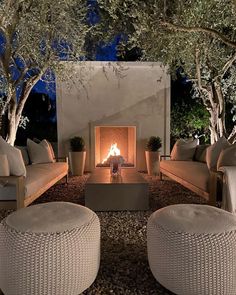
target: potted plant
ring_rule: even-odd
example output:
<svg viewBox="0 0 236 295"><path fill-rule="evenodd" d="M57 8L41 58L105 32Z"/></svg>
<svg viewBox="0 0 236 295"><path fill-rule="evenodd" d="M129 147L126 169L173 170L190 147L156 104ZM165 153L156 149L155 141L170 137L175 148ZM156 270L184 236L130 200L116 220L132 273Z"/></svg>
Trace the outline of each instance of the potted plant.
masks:
<svg viewBox="0 0 236 295"><path fill-rule="evenodd" d="M86 155L85 146L85 142L83 138L78 136L76 136L70 139L70 146L71 150L69 153L70 166L72 174L73 175L79 175L79 176L83 175L84 171Z"/></svg>
<svg viewBox="0 0 236 295"><path fill-rule="evenodd" d="M151 136L148 141L147 144L147 149L145 152L148 175L159 175L159 159L160 157L159 150L162 146L162 142L160 137L156 136Z"/></svg>

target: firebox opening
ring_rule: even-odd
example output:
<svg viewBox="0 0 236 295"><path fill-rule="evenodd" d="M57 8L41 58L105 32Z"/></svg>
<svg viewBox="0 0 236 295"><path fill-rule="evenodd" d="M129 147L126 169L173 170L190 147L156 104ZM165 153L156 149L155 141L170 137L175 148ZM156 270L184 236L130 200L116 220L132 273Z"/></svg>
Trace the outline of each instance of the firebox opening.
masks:
<svg viewBox="0 0 236 295"><path fill-rule="evenodd" d="M95 167L109 167L109 161L110 157L117 156L121 159L122 167L132 168L136 166L136 126L95 126Z"/></svg>

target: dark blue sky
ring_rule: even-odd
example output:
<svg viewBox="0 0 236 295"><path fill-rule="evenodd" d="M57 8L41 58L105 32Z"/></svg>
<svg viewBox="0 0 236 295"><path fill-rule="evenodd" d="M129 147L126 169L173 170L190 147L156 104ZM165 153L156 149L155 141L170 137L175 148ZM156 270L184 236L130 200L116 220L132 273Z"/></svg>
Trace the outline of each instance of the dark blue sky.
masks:
<svg viewBox="0 0 236 295"><path fill-rule="evenodd" d="M95 60L100 61L117 61L117 52L116 47L119 43L120 37L115 37L113 42L109 44L99 46L97 50L97 54L96 55ZM44 81L39 81L33 88L32 92L43 93L49 95L50 99L55 100L56 98L56 90L55 79L52 79L52 81L48 86L48 83ZM92 26L99 22L100 18L99 16L97 0L87 0L89 11L87 17L88 23ZM2 54L5 48L4 43L4 37L0 33L0 54ZM18 69L17 71L13 66L12 70L13 78L16 79L19 74ZM19 67L23 66L20 60L15 60ZM67 47L69 45L66 43L64 44L60 44L60 47L63 46ZM21 87L18 87L17 93L21 93ZM61 60L66 60L64 56L60 56ZM58 44L55 42L54 46L56 47ZM43 49L43 42L42 47Z"/></svg>
<svg viewBox="0 0 236 295"><path fill-rule="evenodd" d="M108 44L104 46L99 47L97 51L96 57L96 61L117 61L117 53L116 46L118 45L120 38L118 35L117 37L115 37L113 42ZM34 86L33 91L34 91L38 93L44 93L50 96L51 99L54 100L56 99L56 88L55 81L51 83L50 84L50 89L48 89L47 84L47 83L43 81L40 81Z"/></svg>

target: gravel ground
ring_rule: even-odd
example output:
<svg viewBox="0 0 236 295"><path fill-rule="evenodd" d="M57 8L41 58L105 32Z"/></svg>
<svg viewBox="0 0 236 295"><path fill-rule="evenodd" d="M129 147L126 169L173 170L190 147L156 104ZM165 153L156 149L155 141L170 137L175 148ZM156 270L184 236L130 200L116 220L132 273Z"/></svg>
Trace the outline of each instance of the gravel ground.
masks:
<svg viewBox="0 0 236 295"><path fill-rule="evenodd" d="M148 265L146 249L146 228L147 220L153 211L171 204L190 203L205 203L204 200L173 181L167 180L161 182L155 177L150 177L145 174L142 174L149 183L150 201L150 211L140 211L132 212L128 211L114 212L97 212L101 223L102 237L102 248L100 269L97 278L90 288L83 292L84 295L113 294L122 294L127 295L131 294L138 295L145 295L174 294L159 285L152 275ZM51 201L67 201L84 205L84 185L89 175L75 177L71 177L67 186L62 183L55 185L37 200L33 204ZM12 210L0 210L0 220L9 214Z"/></svg>

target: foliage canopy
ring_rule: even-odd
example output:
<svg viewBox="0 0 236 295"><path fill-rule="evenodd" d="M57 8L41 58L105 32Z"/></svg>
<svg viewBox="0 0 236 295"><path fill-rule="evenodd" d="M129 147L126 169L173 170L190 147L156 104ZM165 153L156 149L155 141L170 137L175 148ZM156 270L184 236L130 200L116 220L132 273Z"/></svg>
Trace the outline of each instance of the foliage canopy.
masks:
<svg viewBox="0 0 236 295"><path fill-rule="evenodd" d="M86 0L64 0L58 1L44 0L40 1L34 0L0 0L0 77L1 115L8 109L9 122L8 141L13 144L15 139L17 129L20 123L22 111L29 94L34 85L41 79L49 80L54 78L53 72L57 75L63 74L68 77L69 73L62 67L61 60L74 60L79 61L85 53L85 43L87 34L91 32L92 28L89 24L88 19L89 7Z"/></svg>
<svg viewBox="0 0 236 295"><path fill-rule="evenodd" d="M151 61L161 61L165 64L168 64L172 73L175 73L176 67L182 66L190 78L195 82L198 89L198 97L201 97L203 104L210 114L210 119L209 126L211 133L211 142L216 141L218 137L227 134L225 123L225 84L234 88L236 79L235 72L230 70L234 64L236 59L236 44L235 33L236 29L235 6L235 1L229 0L151 0L147 2L140 0L135 1L131 0L119 1L121 0L98 0L101 5L103 14L105 18L110 17L109 29L117 33L122 33L121 28L126 27L125 32L128 42L124 42L123 46L120 51L124 48L137 46L142 49L143 59ZM229 98L235 103L233 96ZM228 90L228 94L233 92Z"/></svg>

